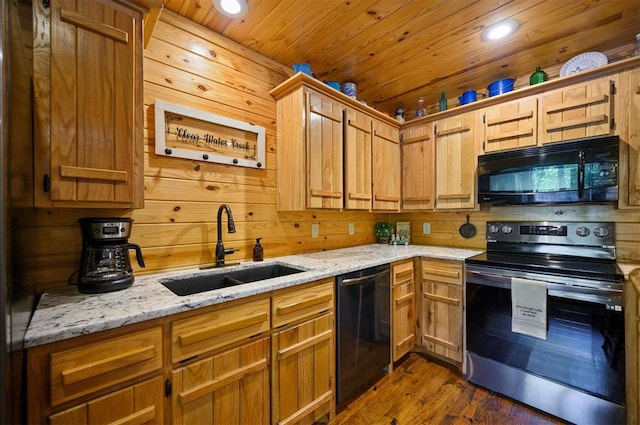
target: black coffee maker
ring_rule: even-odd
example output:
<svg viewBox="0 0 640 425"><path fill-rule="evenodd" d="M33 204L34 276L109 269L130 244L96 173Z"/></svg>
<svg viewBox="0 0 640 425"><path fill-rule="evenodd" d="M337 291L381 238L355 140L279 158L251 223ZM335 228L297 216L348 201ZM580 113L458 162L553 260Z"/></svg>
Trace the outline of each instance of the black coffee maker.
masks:
<svg viewBox="0 0 640 425"><path fill-rule="evenodd" d="M145 267L140 247L136 244L128 243L133 220L129 218L83 218L79 220L82 232L82 253L77 285L80 292L87 293L100 293L120 290L128 287L133 283L134 279L128 251L134 249L139 267Z"/></svg>

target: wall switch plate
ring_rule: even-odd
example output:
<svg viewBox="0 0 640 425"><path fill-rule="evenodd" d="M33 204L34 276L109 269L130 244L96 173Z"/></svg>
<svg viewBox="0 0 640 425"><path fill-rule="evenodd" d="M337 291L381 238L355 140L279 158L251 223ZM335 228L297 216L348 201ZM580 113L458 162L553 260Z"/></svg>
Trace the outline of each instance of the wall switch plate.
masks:
<svg viewBox="0 0 640 425"><path fill-rule="evenodd" d="M312 223L311 229L312 231L312 237L315 238L319 237L319 223Z"/></svg>
<svg viewBox="0 0 640 425"><path fill-rule="evenodd" d="M355 233L355 228L354 223L349 223L348 226L348 231L349 235L354 235Z"/></svg>
<svg viewBox="0 0 640 425"><path fill-rule="evenodd" d="M430 223L423 223L423 234L430 234Z"/></svg>

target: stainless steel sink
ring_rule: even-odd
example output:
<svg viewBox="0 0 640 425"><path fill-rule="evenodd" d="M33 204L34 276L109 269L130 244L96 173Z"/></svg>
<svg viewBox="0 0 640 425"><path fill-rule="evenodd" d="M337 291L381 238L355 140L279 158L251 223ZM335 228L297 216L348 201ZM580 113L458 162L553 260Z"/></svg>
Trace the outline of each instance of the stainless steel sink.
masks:
<svg viewBox="0 0 640 425"><path fill-rule="evenodd" d="M175 278L160 280L160 283L177 295L182 296L224 288L231 287L248 283L304 272L305 270L298 269L293 267L280 264L272 264L261 266L225 272L221 272L184 278Z"/></svg>

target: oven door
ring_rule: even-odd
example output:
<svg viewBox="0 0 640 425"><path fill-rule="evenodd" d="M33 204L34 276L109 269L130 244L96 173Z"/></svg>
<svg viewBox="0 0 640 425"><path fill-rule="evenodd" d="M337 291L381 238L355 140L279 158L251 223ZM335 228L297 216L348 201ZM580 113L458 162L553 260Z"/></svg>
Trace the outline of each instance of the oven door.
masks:
<svg viewBox="0 0 640 425"><path fill-rule="evenodd" d="M613 403L623 405L625 400L624 349L624 323L621 291L568 287L551 282L547 282L547 340L511 332L511 286L507 271L502 271L494 275L484 272L475 272L468 267L465 298L466 308L466 349L469 354L497 365L504 365L522 372L575 389ZM524 278L532 278L521 272L512 272ZM535 275L539 281L541 276Z"/></svg>

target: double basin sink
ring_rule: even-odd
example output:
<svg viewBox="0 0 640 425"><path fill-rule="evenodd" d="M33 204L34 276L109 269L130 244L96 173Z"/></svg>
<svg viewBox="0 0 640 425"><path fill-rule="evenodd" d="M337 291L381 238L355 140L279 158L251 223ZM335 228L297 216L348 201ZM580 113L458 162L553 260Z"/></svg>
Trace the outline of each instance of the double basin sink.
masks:
<svg viewBox="0 0 640 425"><path fill-rule="evenodd" d="M184 296L218 289L231 287L293 274L307 271L289 266L280 264L271 264L262 266L245 268L232 271L207 274L196 276L181 278L176 278L161 280L160 283L178 296Z"/></svg>

